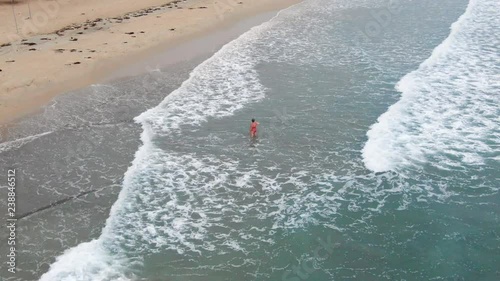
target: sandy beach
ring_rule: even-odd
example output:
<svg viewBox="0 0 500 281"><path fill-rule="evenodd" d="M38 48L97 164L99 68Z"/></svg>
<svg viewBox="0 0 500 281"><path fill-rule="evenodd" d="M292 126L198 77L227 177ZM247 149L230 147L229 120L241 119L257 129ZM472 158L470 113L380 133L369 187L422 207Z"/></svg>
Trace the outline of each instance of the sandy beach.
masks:
<svg viewBox="0 0 500 281"><path fill-rule="evenodd" d="M56 95L104 80L112 72L127 64L132 63L157 50L164 50L175 45L223 26L232 24L237 20L262 12L280 9L300 1L294 0L257 0L244 2L237 0L186 0L182 1L150 0L143 1L121 0L98 1L66 0L17 1L13 4L9 1L0 1L0 18L5 19L0 26L0 106L0 124L5 124L34 112L52 99Z"/></svg>

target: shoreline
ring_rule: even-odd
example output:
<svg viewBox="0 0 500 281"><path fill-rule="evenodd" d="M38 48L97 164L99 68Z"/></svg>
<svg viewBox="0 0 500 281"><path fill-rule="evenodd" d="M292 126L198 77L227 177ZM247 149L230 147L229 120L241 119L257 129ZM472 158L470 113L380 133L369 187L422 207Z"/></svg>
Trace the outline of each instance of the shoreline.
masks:
<svg viewBox="0 0 500 281"><path fill-rule="evenodd" d="M118 66L119 62L111 63L111 67L118 67L118 77L111 77L111 83L95 84L98 88L112 86L116 91L92 91L93 86L53 96L43 108L43 113L30 114L10 124L12 129L0 126L12 135L11 141L23 136L27 137L50 131L47 135L37 138L29 139L19 147L2 153L2 163L14 163L27 174L23 181L23 186L31 186L36 189L20 189L17 195L23 205L17 210L18 214L32 214L19 220L19 231L26 234L20 237L19 243L26 246L19 257L19 268L24 269L16 276L24 280L38 280L64 251L98 237L108 218L111 206L115 203L122 187L121 182L140 145L141 126L133 121L134 117L159 104L167 94L178 88L189 76L193 69L210 57L223 46L252 28L274 17L276 11L252 13L243 18L235 16L234 20L199 33L184 40L168 42L128 58L123 67ZM163 89L149 92L143 81L161 81ZM148 69L142 63L154 66L159 61L166 64L160 71L138 74ZM71 230L61 235L61 229ZM60 220L54 221L55 216Z"/></svg>
<svg viewBox="0 0 500 281"><path fill-rule="evenodd" d="M129 75L131 73L116 74L160 53L168 53L171 49L224 28L228 28L241 21L263 13L277 11L300 2L299 0L257 0L250 3L233 0L226 0L224 4L213 5L218 1L198 0L186 0L184 1L169 1L165 4L144 8L138 12L131 11L118 17L99 18L70 26L63 31L57 29L55 33L34 35L0 48L0 75L2 82L0 86L0 125L8 125L37 112L56 96L94 84ZM146 72L146 69L136 69L131 72L137 75ZM169 64L160 62L161 67Z"/></svg>

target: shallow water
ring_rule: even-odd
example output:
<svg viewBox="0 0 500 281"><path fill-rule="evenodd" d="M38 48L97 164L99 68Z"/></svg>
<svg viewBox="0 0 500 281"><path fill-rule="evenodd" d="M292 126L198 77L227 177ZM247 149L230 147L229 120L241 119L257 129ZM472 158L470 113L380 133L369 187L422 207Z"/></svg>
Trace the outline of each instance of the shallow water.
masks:
<svg viewBox="0 0 500 281"><path fill-rule="evenodd" d="M463 1L335 1L312 0L283 11L271 21L249 31L197 67L180 87L168 95L163 102L135 119L143 128L141 147L126 174L121 192L98 239L71 249L59 258L41 280L410 280L496 280L500 277L499 177L499 120L500 31L498 1ZM259 137L254 141L247 138L250 118L260 121ZM161 86L161 81L151 80L152 91Z"/></svg>

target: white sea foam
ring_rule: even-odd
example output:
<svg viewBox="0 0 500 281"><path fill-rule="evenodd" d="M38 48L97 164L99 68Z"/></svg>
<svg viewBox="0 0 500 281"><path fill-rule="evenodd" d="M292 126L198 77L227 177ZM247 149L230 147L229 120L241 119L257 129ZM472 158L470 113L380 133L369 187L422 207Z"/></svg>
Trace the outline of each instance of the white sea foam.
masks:
<svg viewBox="0 0 500 281"><path fill-rule="evenodd" d="M50 132L46 132L39 134L30 136L18 139L11 141L0 143L0 153L6 152L6 151L18 149L24 145L33 141L41 137L48 135L52 133L52 131L48 131Z"/></svg>
<svg viewBox="0 0 500 281"><path fill-rule="evenodd" d="M500 11L497 0L471 0L466 11L451 28L451 33L447 39L433 51L431 57L421 64L417 70L408 74L398 83L397 88L402 94L401 99L389 108L387 112L380 116L367 134L368 140L362 151L365 165L369 169L376 172L398 169L409 166L420 166L427 163L442 169L449 169L466 165L482 165L496 153L500 137L500 107L500 36L491 36L500 33Z"/></svg>
<svg viewBox="0 0 500 281"><path fill-rule="evenodd" d="M55 280L68 281L109 280L120 281L128 281L133 279L132 275L125 276L123 272L126 272L126 268L132 265L131 261L124 262L125 258L115 255L111 255L98 239L93 241L81 244L66 251L62 256L58 257L55 263L51 266L51 270L47 273L43 275L40 281L51 281Z"/></svg>
<svg viewBox="0 0 500 281"><path fill-rule="evenodd" d="M226 45L212 57L200 65L190 74L190 78L182 84L182 86L167 96L160 105L140 115L136 120L152 128L155 134L166 133L170 134L179 129L181 125L198 125L209 117L223 117L231 114L236 110L241 109L246 103L258 101L265 97L265 89L260 83L255 68L258 58L248 51L252 47L252 41L259 37L261 32L271 24L267 23L251 30L236 40Z"/></svg>

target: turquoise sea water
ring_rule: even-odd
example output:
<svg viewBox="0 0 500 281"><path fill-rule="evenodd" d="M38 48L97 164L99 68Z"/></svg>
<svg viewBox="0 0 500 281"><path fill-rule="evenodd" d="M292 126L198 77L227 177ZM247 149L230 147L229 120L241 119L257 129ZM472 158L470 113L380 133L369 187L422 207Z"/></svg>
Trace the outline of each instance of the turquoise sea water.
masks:
<svg viewBox="0 0 500 281"><path fill-rule="evenodd" d="M445 1L382 1L374 0L336 1L310 0L283 11L272 20L244 34L197 67L179 89L169 93L161 104L135 118L143 126L142 145L126 175L122 189L99 239L78 245L58 258L41 280L420 280L498 280L500 276L499 140L500 136L500 5L497 0ZM258 140L248 139L249 120L254 117L261 123Z"/></svg>

